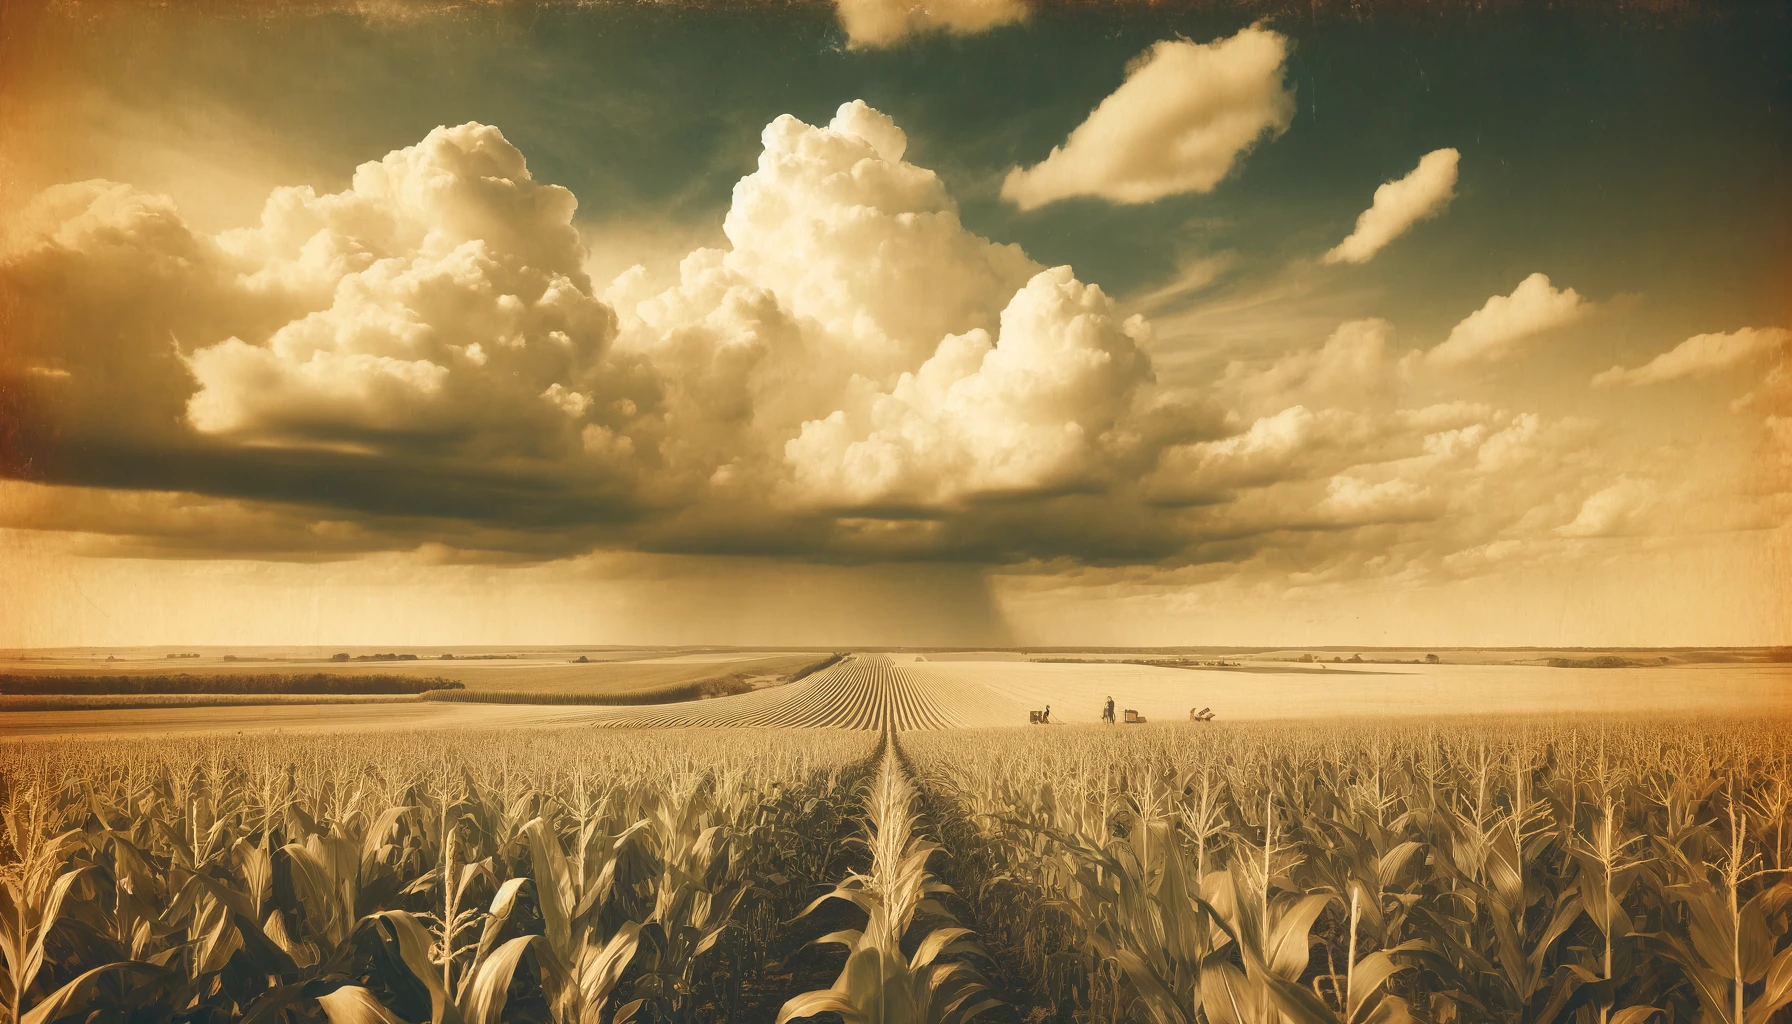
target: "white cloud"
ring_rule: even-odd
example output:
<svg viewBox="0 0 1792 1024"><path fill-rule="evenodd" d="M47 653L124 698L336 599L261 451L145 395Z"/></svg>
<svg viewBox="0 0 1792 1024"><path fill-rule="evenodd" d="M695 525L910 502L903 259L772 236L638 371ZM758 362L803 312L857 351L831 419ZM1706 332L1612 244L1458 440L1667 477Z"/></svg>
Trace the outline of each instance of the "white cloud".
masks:
<svg viewBox="0 0 1792 1024"><path fill-rule="evenodd" d="M1326 495L1319 505L1320 511L1332 517L1340 525L1361 525L1434 516L1441 511L1430 488L1399 476L1373 483L1355 475L1338 475L1328 481Z"/></svg>
<svg viewBox="0 0 1792 1024"><path fill-rule="evenodd" d="M1378 402L1387 396L1400 370L1389 354L1393 326L1379 317L1346 321L1335 329L1322 346L1292 351L1265 367L1236 363L1229 366L1222 385L1235 392L1239 400L1253 409L1286 405L1289 401L1350 406Z"/></svg>
<svg viewBox="0 0 1792 1024"><path fill-rule="evenodd" d="M420 143L358 167L350 190L320 197L307 188L277 190L265 206L260 227L220 235L219 245L253 270L243 278L249 290L327 297L327 306L284 324L262 343L234 337L199 348L186 361L200 388L187 403L188 420L201 433L260 443L411 449L422 441L450 445L479 434L516 432L532 422L533 444L573 445L577 429L553 424L582 418L615 327L613 315L595 296L581 268L584 250L570 221L577 202L564 187L535 183L518 151L493 127L471 124L434 130Z"/></svg>
<svg viewBox="0 0 1792 1024"><path fill-rule="evenodd" d="M1002 186L1003 197L1028 210L1071 196L1093 196L1120 203L1143 203L1180 193L1211 191L1230 171L1238 159L1264 136L1277 136L1289 126L1295 110L1293 94L1282 84L1288 41L1276 32L1253 26L1225 40L1202 44L1177 39L1157 43L1132 65L1123 84L1037 166L1011 169Z"/></svg>
<svg viewBox="0 0 1792 1024"><path fill-rule="evenodd" d="M1558 535L1575 538L1605 537L1621 533L1634 524L1640 515L1654 503L1656 488L1652 481L1623 476L1608 486L1587 497L1573 520L1557 529Z"/></svg>
<svg viewBox="0 0 1792 1024"><path fill-rule="evenodd" d="M1231 437L1168 447L1143 487L1149 500L1163 505L1202 510L1209 531L1259 537L1287 529L1339 530L1374 524L1434 522L1440 525L1414 544L1439 547L1438 558L1469 539L1451 538L1441 524L1454 517L1483 543L1569 479L1578 484L1584 469L1564 469L1563 457L1584 445L1584 434L1567 423L1478 403L1444 401L1413 407L1402 404L1410 387L1408 359L1391 353L1392 326L1384 320L1366 319L1341 323L1320 345L1291 352L1267 363L1233 362L1216 384L1223 406L1256 417ZM1544 530L1562 521L1557 516L1535 528Z"/></svg>
<svg viewBox="0 0 1792 1024"><path fill-rule="evenodd" d="M1410 356L1393 351L1391 324L1367 319L1342 322L1319 344L1261 362L1234 361L1214 386L1222 406L1251 417L1230 437L1167 447L1141 486L1145 499L1182 517L1207 558L1236 559L1244 551L1282 566L1290 574L1332 578L1448 575L1492 571L1487 552L1511 552L1513 557L1543 557L1569 542L1555 530L1575 517L1579 501L1565 505L1561 496L1607 485L1630 465L1595 461L1597 431L1587 422L1463 401L1405 404L1415 391L1451 382L1410 376ZM1373 531L1374 545L1365 547L1364 530Z"/></svg>
<svg viewBox="0 0 1792 1024"><path fill-rule="evenodd" d="M723 227L729 248L696 250L681 262L675 286L654 292L645 272L625 272L599 297L582 270L588 255L572 224L572 193L533 180L520 153L493 127L439 128L421 142L359 167L348 191L321 196L307 188L276 190L256 226L209 236L190 231L167 200L108 185L56 194L31 233L38 263L64 265L87 286L122 290L116 317L141 316L145 292L201 293L194 279L254 315L193 323L157 313L133 352L165 348L165 388L189 431L226 446L253 446L416 465L418 457L440 460L432 484L449 489L521 470L603 490L605 501L688 509L703 532L704 504L760 495L760 526L775 533L791 510L775 503L883 499L941 503L992 490L1025 494L1075 478L1106 445L1150 365L1133 341L1146 333L1142 321L1122 325L1101 290L1046 274L1018 248L969 233L934 172L905 162L906 136L883 114L852 101L820 128L783 116L766 127L758 168L739 182ZM865 458L889 438L871 430L842 444L840 466L786 458L786 444L819 437L831 412L867 414L873 400L907 430L937 433L937 452L899 442L897 477L866 483ZM74 383L116 360L33 344L21 347L19 374ZM103 327L59 334L110 339L118 333Z"/></svg>
<svg viewBox="0 0 1792 1024"><path fill-rule="evenodd" d="M1762 357L1784 351L1792 340L1792 331L1779 328L1745 328L1728 334L1710 333L1693 336L1642 366L1628 369L1617 366L1593 376L1591 383L1593 387L1641 386L1712 375Z"/></svg>
<svg viewBox="0 0 1792 1024"><path fill-rule="evenodd" d="M1453 552L1546 552L1612 527L1642 533L1663 521L1588 498L1620 479L1668 479L1662 467L1595 459L1582 426L1430 394L1407 408L1409 389L1452 386L1450 377L1411 378L1386 320L1326 320L1299 350L1246 362L1173 391L1154 386L1148 323L1124 316L1100 289L966 230L937 175L906 161L907 138L885 115L852 102L821 127L782 117L766 128L759 165L736 186L722 247L697 249L673 267L626 271L599 293L581 270L591 259L571 225L572 195L533 179L518 152L492 127L451 127L361 168L343 193L278 189L255 226L214 235L192 230L168 200L104 182L55 189L15 222L0 258L0 287L41 305L0 351L0 398L22 393L56 417L23 434L39 464L70 467L56 483L177 487L273 516L233 547L305 558L430 543L506 557L553 557L598 546L835 557L1231 564L1253 559L1315 577L1450 570ZM1538 275L1468 319L1444 346L1493 355L1586 305ZM141 546L203 551L206 530L144 522ZM129 531L127 515L94 517L96 533ZM1374 555L1350 535L1375 530Z"/></svg>
<svg viewBox="0 0 1792 1024"><path fill-rule="evenodd" d="M1574 323L1586 315L1591 305L1572 288L1556 289L1545 274L1533 273L1522 281L1509 296L1493 296L1479 309L1457 324L1445 341L1426 353L1426 362L1434 366L1451 367L1479 361L1495 361L1509 356L1524 342L1542 333Z"/></svg>
<svg viewBox="0 0 1792 1024"><path fill-rule="evenodd" d="M964 229L953 201L935 173L903 160L908 139L889 117L858 101L843 104L826 127L813 127L785 114L765 128L757 171L738 182L723 228L733 247L723 264L746 280L777 295L787 310L821 323L831 341L858 349L854 357L882 373L916 366L946 334L994 326L994 317L1014 291L1041 268L1016 246L996 244Z"/></svg>
<svg viewBox="0 0 1792 1024"><path fill-rule="evenodd" d="M1357 426L1347 414L1334 410L1314 411L1300 404L1255 420L1246 431L1218 440L1178 446L1165 450L1149 487L1154 500L1166 503L1195 503L1214 500L1230 489L1265 486L1302 477L1301 466L1318 450L1338 440L1348 443Z"/></svg>
<svg viewBox="0 0 1792 1024"><path fill-rule="evenodd" d="M1361 214L1352 233L1324 256L1323 263L1330 264L1345 262L1359 264L1369 261L1376 253L1419 221L1435 215L1453 198L1458 175L1459 152L1452 148L1434 150L1422 157L1417 167L1403 178L1383 184L1377 188L1370 208Z"/></svg>
<svg viewBox="0 0 1792 1024"><path fill-rule="evenodd" d="M778 306L820 328L814 338L828 358L853 361L853 369L887 382L928 357L943 336L992 326L1010 295L1041 269L1017 246L1002 246L963 229L956 205L933 171L902 160L910 141L890 118L857 100L843 104L827 126L814 127L786 114L765 128L758 169L738 183L724 226L731 248L711 256L702 250L686 259L678 286L657 296L618 295L622 315L637 314L660 332L705 313L731 287L755 287L775 296Z"/></svg>
<svg viewBox="0 0 1792 1024"><path fill-rule="evenodd" d="M849 50L890 47L916 35L938 32L960 35L971 35L1023 20L1029 9L1021 0L836 0L840 23L847 32Z"/></svg>
<svg viewBox="0 0 1792 1024"><path fill-rule="evenodd" d="M1477 447L1476 456L1478 467L1485 471L1495 471L1522 466L1535 460L1550 441L1545 435L1542 417L1535 413L1524 413L1515 417L1509 425L1491 434Z"/></svg>
<svg viewBox="0 0 1792 1024"><path fill-rule="evenodd" d="M185 420L202 434L292 447L377 448L383 435L413 447L424 436L465 436L480 418L503 420L518 408L536 412L536 395L591 376L614 328L579 270L583 246L572 226L573 194L532 180L521 156L494 128L472 124L432 132L422 142L361 166L346 193L319 196L310 188L280 188L266 200L259 226L207 236L190 229L170 200L111 183L84 183L51 189L32 206L31 225L4 255L8 274L58 278L66 298L52 307L86 316L86 326L59 322L29 344L52 343L64 376L117 405L153 405L184 383ZM150 380L141 369L158 354L180 372L177 380ZM127 395L107 393L104 377L122 367L136 374Z"/></svg>
<svg viewBox="0 0 1792 1024"><path fill-rule="evenodd" d="M593 403L589 396L566 388L558 383L554 383L541 393L540 397L573 418L582 418Z"/></svg>
<svg viewBox="0 0 1792 1024"><path fill-rule="evenodd" d="M785 115L766 128L757 169L738 183L724 226L730 249L698 249L680 264L677 284L660 291L645 286L645 273L622 274L606 293L623 318L618 352L637 353L661 374L666 432L676 443L675 456L716 486L767 488L790 472L783 459L785 442L797 436L804 423L839 409L843 391L865 394L886 390L934 356L946 336L996 329L1003 308L1040 268L1016 246L996 244L963 228L951 198L934 172L905 162L906 136L888 117L857 101L842 105L828 125L812 126Z"/></svg>
<svg viewBox="0 0 1792 1024"><path fill-rule="evenodd" d="M786 445L785 454L804 500L832 505L941 504L981 494L1023 492L1067 486L1099 474L1099 456L1117 443L1109 435L1151 375L1149 359L1139 347L1149 330L1140 317L1120 322L1110 299L1097 287L1078 282L1066 266L1036 274L1003 310L997 339L982 330L945 337L935 354L913 374L903 374L891 391L864 394L856 407L803 423L801 434Z"/></svg>

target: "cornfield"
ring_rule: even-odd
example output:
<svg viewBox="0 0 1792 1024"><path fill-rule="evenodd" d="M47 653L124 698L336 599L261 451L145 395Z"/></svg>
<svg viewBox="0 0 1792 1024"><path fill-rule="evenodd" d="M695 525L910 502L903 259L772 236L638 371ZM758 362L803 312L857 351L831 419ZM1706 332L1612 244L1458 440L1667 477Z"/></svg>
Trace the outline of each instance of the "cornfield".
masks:
<svg viewBox="0 0 1792 1024"><path fill-rule="evenodd" d="M1236 1024L1558 1024L1769 1024L1792 999L1792 741L1780 721L1549 720L894 731L928 714L881 664L857 662L875 697L839 719L856 729L613 729L197 739L176 743L16 743L1 748L0 1000L7 1021L656 1022L834 1019L855 1022L1065 1021Z"/></svg>
<svg viewBox="0 0 1792 1024"><path fill-rule="evenodd" d="M872 768L873 737L832 730L809 734L680 733L365 735L273 744L238 739L154 745L20 744L3 753L4 875L0 880L0 995L8 1020L34 1024L73 1019L130 1021L555 1022L732 1020L766 984L767 952L807 895L807 880L825 877L853 823L855 782Z"/></svg>
<svg viewBox="0 0 1792 1024"><path fill-rule="evenodd" d="M1792 787L1792 741L1782 724L1618 722L1606 726L1517 720L1504 724L1079 729L1070 741L1038 732L939 732L905 739L923 779L963 824L947 837L960 889L973 899L976 919L1051 1014L1078 1020L1229 1024L1394 1024L1401 1021L1636 1024L1652 1019L1710 1024L1767 1024L1792 998L1787 829Z"/></svg>

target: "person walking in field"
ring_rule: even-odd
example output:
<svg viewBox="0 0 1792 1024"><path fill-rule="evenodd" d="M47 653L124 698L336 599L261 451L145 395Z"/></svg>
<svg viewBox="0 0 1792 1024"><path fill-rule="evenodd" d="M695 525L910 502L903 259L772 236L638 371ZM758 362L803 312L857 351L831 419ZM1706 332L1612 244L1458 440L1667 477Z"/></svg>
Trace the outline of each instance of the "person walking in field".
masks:
<svg viewBox="0 0 1792 1024"><path fill-rule="evenodd" d="M1104 723L1111 724L1115 723L1115 703L1111 695L1107 697L1102 715L1102 719Z"/></svg>
<svg viewBox="0 0 1792 1024"><path fill-rule="evenodd" d="M1050 724L1050 706L1046 704L1041 720L1043 724Z"/></svg>

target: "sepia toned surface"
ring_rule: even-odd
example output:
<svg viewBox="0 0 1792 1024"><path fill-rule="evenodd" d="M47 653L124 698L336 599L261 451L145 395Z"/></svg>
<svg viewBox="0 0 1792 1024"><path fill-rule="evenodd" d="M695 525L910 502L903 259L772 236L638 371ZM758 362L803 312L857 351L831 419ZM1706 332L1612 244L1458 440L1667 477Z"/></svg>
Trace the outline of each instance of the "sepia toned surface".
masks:
<svg viewBox="0 0 1792 1024"><path fill-rule="evenodd" d="M635 3L624 0L0 0L0 1024L1049 1024L1786 1024L1792 997L1792 14L1783 3L822 0Z"/></svg>

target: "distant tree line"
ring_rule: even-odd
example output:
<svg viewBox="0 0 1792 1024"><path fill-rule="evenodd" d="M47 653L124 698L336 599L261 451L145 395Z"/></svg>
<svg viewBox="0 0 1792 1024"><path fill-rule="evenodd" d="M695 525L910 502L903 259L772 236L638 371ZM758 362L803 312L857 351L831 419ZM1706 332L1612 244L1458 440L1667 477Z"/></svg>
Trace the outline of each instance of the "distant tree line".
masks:
<svg viewBox="0 0 1792 1024"><path fill-rule="evenodd" d="M222 674L30 675L0 673L0 693L37 695L54 694L100 695L105 694L412 694L435 690L456 690L464 688L459 680L389 674Z"/></svg>
<svg viewBox="0 0 1792 1024"><path fill-rule="evenodd" d="M1548 666L1562 668L1618 668L1641 667L1647 663L1627 659L1613 655L1604 655L1594 657L1577 659L1564 657L1551 657L1545 660ZM1665 663L1667 659L1662 658L1658 660Z"/></svg>

